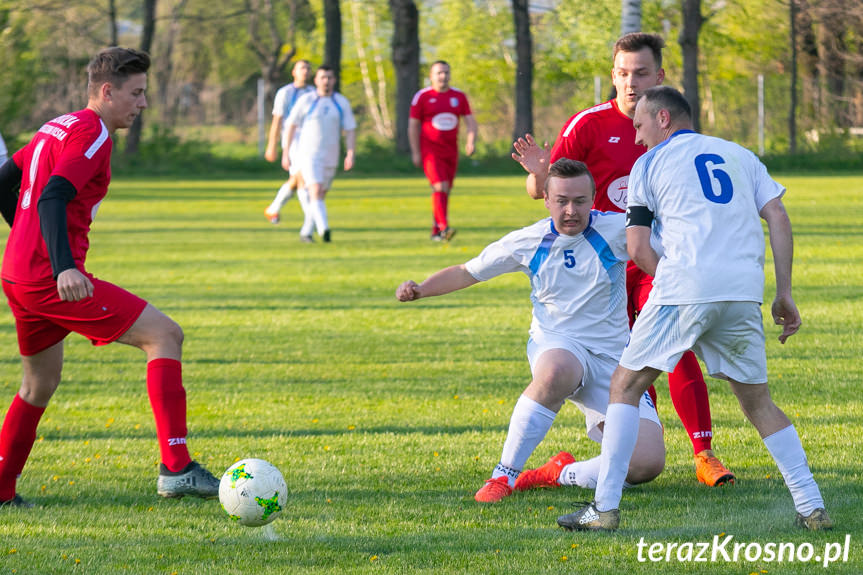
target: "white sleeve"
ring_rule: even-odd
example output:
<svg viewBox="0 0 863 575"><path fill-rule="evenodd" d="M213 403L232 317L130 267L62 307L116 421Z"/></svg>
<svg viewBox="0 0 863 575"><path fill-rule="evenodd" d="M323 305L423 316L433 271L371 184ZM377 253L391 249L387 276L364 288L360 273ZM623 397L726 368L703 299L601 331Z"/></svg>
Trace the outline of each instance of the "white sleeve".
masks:
<svg viewBox="0 0 863 575"><path fill-rule="evenodd" d="M773 199L784 196L786 188L771 178L764 164L752 153L752 158L755 163L753 179L756 206L759 213L766 204Z"/></svg>
<svg viewBox="0 0 863 575"><path fill-rule="evenodd" d="M517 231L512 233L489 245L476 257L466 263L465 267L472 276L479 281L486 281L503 274L513 272L526 270L519 256L516 238Z"/></svg>
<svg viewBox="0 0 863 575"><path fill-rule="evenodd" d="M1 134L0 136L0 165L3 165L7 159L8 155L8 151L4 141Z"/></svg>
<svg viewBox="0 0 863 575"><path fill-rule="evenodd" d="M339 103L342 109L343 117L342 129L345 131L356 130L356 122L349 102L345 97L340 94L336 94L339 99Z"/></svg>
<svg viewBox="0 0 863 575"><path fill-rule="evenodd" d="M635 162L629 176L627 194L627 207L636 206L640 206L647 207L651 212L655 213L655 208L652 201L652 194L649 193L648 188L647 162L643 161L646 155L643 155Z"/></svg>
<svg viewBox="0 0 863 575"><path fill-rule="evenodd" d="M272 113L273 116L284 116L284 106L286 98L287 87L281 87L276 93L274 100L273 108Z"/></svg>
<svg viewBox="0 0 863 575"><path fill-rule="evenodd" d="M286 124L301 126L309 107L310 99L306 97L308 94L299 97L290 112L286 121Z"/></svg>

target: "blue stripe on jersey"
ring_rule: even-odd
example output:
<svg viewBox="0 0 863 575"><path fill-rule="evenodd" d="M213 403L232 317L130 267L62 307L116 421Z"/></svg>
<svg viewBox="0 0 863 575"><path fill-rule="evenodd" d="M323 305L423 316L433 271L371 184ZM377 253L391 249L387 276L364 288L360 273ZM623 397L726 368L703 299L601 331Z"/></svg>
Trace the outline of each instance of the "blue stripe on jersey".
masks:
<svg viewBox="0 0 863 575"><path fill-rule="evenodd" d="M617 305L626 297L625 278L625 267L624 262L618 259L614 254L604 237L590 225L581 233L594 249L608 275L611 285L612 292L609 299L609 311ZM591 214L591 223L592 225L595 214Z"/></svg>
<svg viewBox="0 0 863 575"><path fill-rule="evenodd" d="M550 249L554 242L559 236L559 234L555 228L553 221L550 221L551 227L551 231L544 236L529 265L529 269L533 277L539 270L539 269L549 256Z"/></svg>
<svg viewBox="0 0 863 575"><path fill-rule="evenodd" d="M644 165L644 174L645 178L651 162L658 151L665 146L675 137L679 135L693 133L697 133L692 130L679 130L675 132L665 140L658 144L646 153L643 165Z"/></svg>

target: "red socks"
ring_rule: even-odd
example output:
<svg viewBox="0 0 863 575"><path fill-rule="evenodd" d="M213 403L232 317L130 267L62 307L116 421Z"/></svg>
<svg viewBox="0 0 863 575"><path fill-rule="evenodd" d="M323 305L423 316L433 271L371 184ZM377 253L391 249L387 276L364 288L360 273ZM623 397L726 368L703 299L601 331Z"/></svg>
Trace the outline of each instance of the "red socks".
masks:
<svg viewBox="0 0 863 575"><path fill-rule="evenodd" d="M182 383L182 369L181 362L173 359L159 358L151 361L147 364L147 389L156 424L157 435L162 461L171 472L181 471L191 461L186 444L187 429L186 424L186 395Z"/></svg>
<svg viewBox="0 0 863 575"><path fill-rule="evenodd" d="M36 438L36 430L40 419L46 408L33 406L26 402L16 393L12 403L7 413L0 431L0 501L5 501L14 498L16 491L16 482L24 467Z"/></svg>
<svg viewBox="0 0 863 575"><path fill-rule="evenodd" d="M439 229L441 231L445 230L448 226L447 212L448 206L448 194L443 192L433 191L432 196L432 201L433 215L436 225Z"/></svg>
<svg viewBox="0 0 863 575"><path fill-rule="evenodd" d="M673 372L669 374L669 389L672 402L689 436L696 454L704 450L711 449L712 437L712 423L707 388L698 361L692 351L687 351L683 356Z"/></svg>

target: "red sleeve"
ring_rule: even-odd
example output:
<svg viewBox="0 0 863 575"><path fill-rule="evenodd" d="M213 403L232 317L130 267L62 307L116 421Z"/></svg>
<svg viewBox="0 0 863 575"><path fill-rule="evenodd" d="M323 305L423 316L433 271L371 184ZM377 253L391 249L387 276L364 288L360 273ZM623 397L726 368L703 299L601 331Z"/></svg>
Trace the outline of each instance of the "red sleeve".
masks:
<svg viewBox="0 0 863 575"><path fill-rule="evenodd" d="M561 158L565 158L582 161L585 156L582 144L585 139L586 122L581 122L571 129L569 129L570 125L576 116L573 116L563 127L552 149L550 160L552 163Z"/></svg>
<svg viewBox="0 0 863 575"><path fill-rule="evenodd" d="M461 115L464 116L471 115L472 113L466 94L462 93L462 111Z"/></svg>
<svg viewBox="0 0 863 575"><path fill-rule="evenodd" d="M106 170L106 162L110 161L112 142L106 130L99 124L94 125L95 129L89 129L77 130L70 133L69 140L65 145L52 171L52 175L62 176L74 185L79 192L100 172Z"/></svg>
<svg viewBox="0 0 863 575"><path fill-rule="evenodd" d="M422 119L422 113L421 109L422 103L422 93L417 93L412 100L410 110L409 117L420 120Z"/></svg>

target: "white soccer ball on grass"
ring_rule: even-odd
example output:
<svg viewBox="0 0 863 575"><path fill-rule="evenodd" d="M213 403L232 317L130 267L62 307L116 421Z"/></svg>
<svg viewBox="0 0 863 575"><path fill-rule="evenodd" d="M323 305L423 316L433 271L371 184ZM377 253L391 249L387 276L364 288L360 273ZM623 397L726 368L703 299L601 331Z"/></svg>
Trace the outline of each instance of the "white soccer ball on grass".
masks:
<svg viewBox="0 0 863 575"><path fill-rule="evenodd" d="M280 515L287 502L287 487L281 472L272 464L264 460L251 458L239 461L227 469L220 480L219 499L223 509L233 521L246 526L261 526L270 523Z"/></svg>

